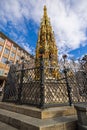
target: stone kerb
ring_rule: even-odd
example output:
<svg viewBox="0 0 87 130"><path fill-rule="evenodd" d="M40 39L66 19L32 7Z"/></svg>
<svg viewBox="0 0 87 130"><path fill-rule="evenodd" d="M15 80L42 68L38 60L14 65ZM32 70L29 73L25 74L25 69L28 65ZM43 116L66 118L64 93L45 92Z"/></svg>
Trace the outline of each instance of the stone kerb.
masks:
<svg viewBox="0 0 87 130"><path fill-rule="evenodd" d="M79 104L75 105L75 107L77 111L78 121L78 129L81 130L87 130L87 103L83 104Z"/></svg>

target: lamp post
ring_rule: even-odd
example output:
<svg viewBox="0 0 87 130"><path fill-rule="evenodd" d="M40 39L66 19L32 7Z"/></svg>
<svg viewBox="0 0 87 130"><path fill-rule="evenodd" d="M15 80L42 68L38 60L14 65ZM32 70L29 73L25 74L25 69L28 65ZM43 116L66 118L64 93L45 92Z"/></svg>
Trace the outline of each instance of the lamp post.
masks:
<svg viewBox="0 0 87 130"><path fill-rule="evenodd" d="M63 57L64 63L64 72L65 78L67 89L69 101L69 105L72 106L72 102L71 91L71 87L69 86L67 74L68 69L66 68L65 64L67 56L65 53L62 57Z"/></svg>
<svg viewBox="0 0 87 130"><path fill-rule="evenodd" d="M44 64L43 59L44 49L42 47L39 51L40 55L40 108L44 108L45 97L44 96Z"/></svg>

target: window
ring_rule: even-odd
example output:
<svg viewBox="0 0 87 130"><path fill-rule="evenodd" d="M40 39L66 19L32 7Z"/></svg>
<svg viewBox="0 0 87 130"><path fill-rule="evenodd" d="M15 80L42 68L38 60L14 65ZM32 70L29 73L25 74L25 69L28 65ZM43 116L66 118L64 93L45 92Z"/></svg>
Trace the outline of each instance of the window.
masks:
<svg viewBox="0 0 87 130"><path fill-rule="evenodd" d="M1 36L0 38L0 42L3 42L4 44L5 38L4 40Z"/></svg>
<svg viewBox="0 0 87 130"><path fill-rule="evenodd" d="M16 50L16 46L13 46L13 49Z"/></svg>
<svg viewBox="0 0 87 130"><path fill-rule="evenodd" d="M6 63L8 59L4 57L2 57L1 62Z"/></svg>
<svg viewBox="0 0 87 130"><path fill-rule="evenodd" d="M4 73L4 70L2 69L0 69L0 75L1 77Z"/></svg>
<svg viewBox="0 0 87 130"><path fill-rule="evenodd" d="M2 51L2 46L0 46L0 51Z"/></svg>
<svg viewBox="0 0 87 130"><path fill-rule="evenodd" d="M10 50L6 48L5 47L4 54L9 54Z"/></svg>
<svg viewBox="0 0 87 130"><path fill-rule="evenodd" d="M13 57L14 59L15 53L11 52L11 57Z"/></svg>

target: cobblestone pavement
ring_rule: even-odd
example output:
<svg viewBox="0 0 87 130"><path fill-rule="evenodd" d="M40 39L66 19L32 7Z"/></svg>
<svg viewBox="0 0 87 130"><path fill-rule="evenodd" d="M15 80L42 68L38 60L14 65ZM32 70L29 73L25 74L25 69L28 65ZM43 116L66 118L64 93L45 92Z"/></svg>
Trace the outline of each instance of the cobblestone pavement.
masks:
<svg viewBox="0 0 87 130"><path fill-rule="evenodd" d="M0 122L0 130L19 130L9 125L2 122Z"/></svg>

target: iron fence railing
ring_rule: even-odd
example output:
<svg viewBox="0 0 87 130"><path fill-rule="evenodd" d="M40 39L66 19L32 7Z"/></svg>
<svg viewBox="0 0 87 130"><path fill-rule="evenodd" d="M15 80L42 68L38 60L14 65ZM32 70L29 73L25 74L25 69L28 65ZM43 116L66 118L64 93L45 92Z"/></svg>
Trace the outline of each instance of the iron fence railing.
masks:
<svg viewBox="0 0 87 130"><path fill-rule="evenodd" d="M57 66L53 67L54 66L45 66L42 58L40 61L40 66L35 67L35 66L32 68L24 68L24 64L20 67L22 68L17 69L17 67L13 65L11 66L4 89L4 92L3 101L13 102L21 104L27 104L37 106L41 108L58 105L67 104L71 105L78 102L87 102L87 73L83 74L83 72L78 70L78 71L75 72L71 70L68 71L65 67L62 73ZM57 72L58 70L58 74L57 76Z"/></svg>

